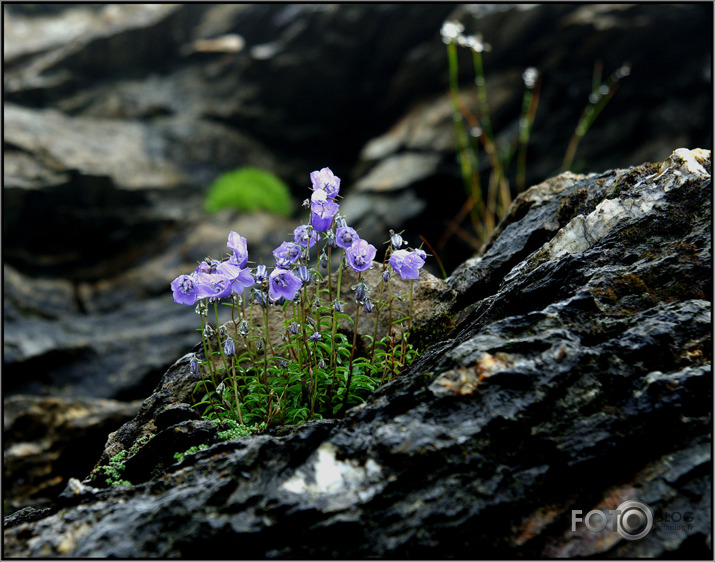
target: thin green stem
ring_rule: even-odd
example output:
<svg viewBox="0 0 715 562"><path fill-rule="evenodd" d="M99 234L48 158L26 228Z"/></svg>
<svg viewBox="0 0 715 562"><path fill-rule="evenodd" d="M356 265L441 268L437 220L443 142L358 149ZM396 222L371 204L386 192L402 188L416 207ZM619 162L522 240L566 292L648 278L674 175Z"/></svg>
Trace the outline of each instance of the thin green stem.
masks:
<svg viewBox="0 0 715 562"><path fill-rule="evenodd" d="M346 410L353 373L353 362L357 340L358 324L360 309L359 303L356 302L356 308L352 346L349 362L348 375L345 393L343 400L342 410ZM359 272L357 284L360 284L362 277L362 272Z"/></svg>

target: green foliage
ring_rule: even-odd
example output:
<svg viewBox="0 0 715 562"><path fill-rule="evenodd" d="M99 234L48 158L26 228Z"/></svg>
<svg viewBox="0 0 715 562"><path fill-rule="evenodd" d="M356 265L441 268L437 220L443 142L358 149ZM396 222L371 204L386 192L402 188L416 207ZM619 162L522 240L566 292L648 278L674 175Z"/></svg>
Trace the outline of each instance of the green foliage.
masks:
<svg viewBox="0 0 715 562"><path fill-rule="evenodd" d="M301 334L286 338L286 342L275 350L277 356L253 358L248 351L237 357L227 357L226 367L217 369L213 377L207 377L195 385L194 392L201 396L196 406L204 408L204 416L217 422L228 423L229 429L219 432L219 438L227 440L259 433L274 424L299 424L312 419L334 418L349 408L364 402L369 395L400 372L416 358L418 353L407 340L407 335L386 337L373 343L373 338L367 335L363 336L367 345L373 351L371 357L354 357L351 363L352 341L343 334L335 333L334 347L330 344L332 335L325 315L322 323L327 326L321 333L322 340L314 342L307 341ZM221 351L208 351L212 361L204 361L201 366L205 369L218 362ZM408 318L403 317L393 323L407 322ZM221 381L215 386L211 379Z"/></svg>
<svg viewBox="0 0 715 562"><path fill-rule="evenodd" d="M268 171L252 167L242 167L224 174L217 178L210 187L204 205L205 210L210 213L229 208L249 212L257 210L265 210L275 214L288 215L292 212L293 205L289 189L281 179Z"/></svg>
<svg viewBox="0 0 715 562"><path fill-rule="evenodd" d="M179 464L183 461L185 456L193 454L201 450L208 448L208 444L202 444L197 446L193 446L183 452L177 452L174 454L174 458Z"/></svg>
<svg viewBox="0 0 715 562"><path fill-rule="evenodd" d="M110 458L107 465L102 465L95 468L89 477L94 481L101 476L105 476L105 483L110 486L131 485L131 482L122 478L122 474L126 468L125 461L136 454L154 435L149 434L142 437L135 442L130 449L122 451Z"/></svg>
<svg viewBox="0 0 715 562"><path fill-rule="evenodd" d="M219 431L217 435L220 440L229 440L236 439L240 437L245 437L260 433L266 430L268 426L264 423L260 423L251 425L243 425L232 419L227 419L225 422L228 427L229 428L223 431Z"/></svg>

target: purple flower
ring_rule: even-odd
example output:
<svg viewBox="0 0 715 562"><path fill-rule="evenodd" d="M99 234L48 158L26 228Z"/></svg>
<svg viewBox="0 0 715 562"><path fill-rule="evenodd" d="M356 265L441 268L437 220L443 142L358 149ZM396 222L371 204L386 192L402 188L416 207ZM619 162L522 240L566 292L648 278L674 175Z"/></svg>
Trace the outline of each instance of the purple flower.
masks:
<svg viewBox="0 0 715 562"><path fill-rule="evenodd" d="M366 313L371 313L373 310L373 305L372 301L368 298L364 300L364 309Z"/></svg>
<svg viewBox="0 0 715 562"><path fill-rule="evenodd" d="M268 280L267 266L261 264L256 267L256 271L255 278L256 283L262 283Z"/></svg>
<svg viewBox="0 0 715 562"><path fill-rule="evenodd" d="M246 266L248 259L248 255L246 239L234 231L229 232L227 247L235 252L235 261L238 266L242 268Z"/></svg>
<svg viewBox="0 0 715 562"><path fill-rule="evenodd" d="M340 188L340 178L334 175L332 171L326 167L318 171L313 171L310 175L310 177L314 190L325 190L329 198L334 198L338 195Z"/></svg>
<svg viewBox="0 0 715 562"><path fill-rule="evenodd" d="M197 272L195 273L211 273L215 267L215 265L213 269L212 266L213 264L210 265L207 261L202 261L197 267L195 271Z"/></svg>
<svg viewBox="0 0 715 562"><path fill-rule="evenodd" d="M314 342L322 340L322 336L319 332L315 332L307 339Z"/></svg>
<svg viewBox="0 0 715 562"><path fill-rule="evenodd" d="M304 225L299 225L294 231L294 237L295 243L305 248L309 248L313 247L316 243L318 239L318 234L315 230L308 226Z"/></svg>
<svg viewBox="0 0 715 562"><path fill-rule="evenodd" d="M316 201L311 204L311 224L314 230L318 232L326 232L331 226L333 219L339 208L338 204L331 200L327 200L325 201Z"/></svg>
<svg viewBox="0 0 715 562"><path fill-rule="evenodd" d="M232 338L229 337L225 342L224 345L224 354L228 356L231 356L236 354L235 344Z"/></svg>
<svg viewBox="0 0 715 562"><path fill-rule="evenodd" d="M232 290L232 282L225 276L218 273L204 274L206 273L198 273L196 276L196 284L198 288L198 298L213 298L217 299L226 297L230 295Z"/></svg>
<svg viewBox="0 0 715 562"><path fill-rule="evenodd" d="M190 275L179 275L175 280L171 282L171 288L173 292L173 297L175 302L181 304L192 305L199 299L198 294L198 289L196 282L195 274Z"/></svg>
<svg viewBox="0 0 715 562"><path fill-rule="evenodd" d="M357 239L346 251L346 255L348 264L355 272L362 272L371 268L373 260L376 254L376 248L363 239Z"/></svg>
<svg viewBox="0 0 715 562"><path fill-rule="evenodd" d="M275 268L270 275L269 280L269 296L271 300L276 301L282 297L288 300L293 301L302 284L300 280L289 270L279 268Z"/></svg>
<svg viewBox="0 0 715 562"><path fill-rule="evenodd" d="M292 321L289 326L289 330L291 334L295 335L299 335L300 327L298 323L294 321Z"/></svg>
<svg viewBox="0 0 715 562"><path fill-rule="evenodd" d="M308 284L311 282L312 276L306 265L302 265L297 268L298 279L299 278L303 284L304 283Z"/></svg>
<svg viewBox="0 0 715 562"><path fill-rule="evenodd" d="M402 245L404 241L400 234L398 233L394 233L394 231L390 231L391 233L391 243L394 248L397 249L401 248Z"/></svg>
<svg viewBox="0 0 715 562"><path fill-rule="evenodd" d="M243 293L244 289L252 286L256 283L253 277L252 277L248 268L242 269L237 265L233 264L229 260L218 265L216 272L229 280L233 292L239 295Z"/></svg>
<svg viewBox="0 0 715 562"><path fill-rule="evenodd" d="M336 229L336 245L344 249L348 249L351 246L353 242L359 239L357 232L352 228L347 226L343 226Z"/></svg>
<svg viewBox="0 0 715 562"><path fill-rule="evenodd" d="M276 260L285 260L291 264L294 263L300 259L301 252L301 248L298 244L291 242L282 242L280 246L273 251L273 255Z"/></svg>
<svg viewBox="0 0 715 562"><path fill-rule="evenodd" d="M352 288L356 291L355 299L359 302L363 302L367 295L367 286L363 280L358 285Z"/></svg>
<svg viewBox="0 0 715 562"><path fill-rule="evenodd" d="M424 259L416 252L410 252L406 250L395 250L390 257L390 264L395 271L400 275L403 280L410 279L417 279L419 275L419 269L423 267L424 263Z"/></svg>

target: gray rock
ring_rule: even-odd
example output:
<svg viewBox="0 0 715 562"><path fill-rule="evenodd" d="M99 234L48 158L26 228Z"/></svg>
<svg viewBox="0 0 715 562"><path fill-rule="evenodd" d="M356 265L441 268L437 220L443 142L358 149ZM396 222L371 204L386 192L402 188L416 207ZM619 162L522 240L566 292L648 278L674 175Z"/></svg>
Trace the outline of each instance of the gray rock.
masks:
<svg viewBox="0 0 715 562"><path fill-rule="evenodd" d="M64 498L63 511L27 514L29 520L5 529L5 556L197 557L240 545L241 557L390 558L556 557L712 557L711 526L712 325L711 152L678 150L659 168L648 165L587 177L564 176L525 195L514 208L482 260L462 268L448 282L458 297L451 309L460 325L437 341L412 366L343 419L311 423L279 433L214 444L180 465L159 464L134 486ZM631 541L612 531L593 533L580 523L572 532L572 510L613 509L627 500L645 501L654 514L654 527L642 540ZM162 405L185 401L186 357L167 373L161 390L148 399L133 424L150 424ZM668 527L665 517L688 512L691 523L678 529ZM507 250L504 260L494 258L501 246Z"/></svg>
<svg viewBox="0 0 715 562"><path fill-rule="evenodd" d="M124 423L134 418L141 402L122 402L98 399L70 399L16 395L5 398L3 402L3 478L5 485L5 511L12 511L29 504L41 510L60 492L67 481L81 467L91 469L96 461L98 451L102 451L107 432L113 431ZM33 514L26 511L24 517L29 517Z"/></svg>

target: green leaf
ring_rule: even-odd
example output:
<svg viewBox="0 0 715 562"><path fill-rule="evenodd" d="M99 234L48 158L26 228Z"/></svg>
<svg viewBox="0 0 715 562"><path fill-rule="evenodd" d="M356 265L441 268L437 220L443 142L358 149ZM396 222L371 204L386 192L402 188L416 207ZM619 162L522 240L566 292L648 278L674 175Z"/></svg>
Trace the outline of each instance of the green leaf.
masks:
<svg viewBox="0 0 715 562"><path fill-rule="evenodd" d="M209 188L204 205L205 210L210 213L229 208L247 212L258 210L265 210L275 214L287 216L292 212L293 206L289 189L281 179L268 171L253 167L242 167L226 173L218 177Z"/></svg>

